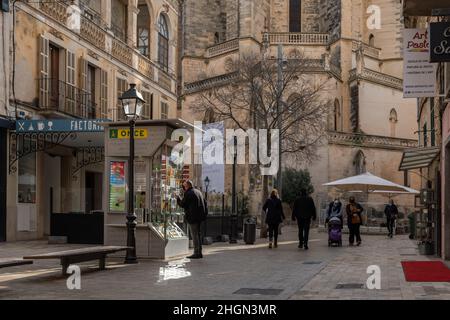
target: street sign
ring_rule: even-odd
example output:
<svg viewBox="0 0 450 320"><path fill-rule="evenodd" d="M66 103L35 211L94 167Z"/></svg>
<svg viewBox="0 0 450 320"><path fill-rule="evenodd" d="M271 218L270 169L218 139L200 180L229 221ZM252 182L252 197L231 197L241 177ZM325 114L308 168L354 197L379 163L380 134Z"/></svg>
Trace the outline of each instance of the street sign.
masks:
<svg viewBox="0 0 450 320"><path fill-rule="evenodd" d="M16 133L39 132L103 132L105 128L99 124L106 122L110 122L110 120L100 119L66 120L45 119L41 120L16 120Z"/></svg>

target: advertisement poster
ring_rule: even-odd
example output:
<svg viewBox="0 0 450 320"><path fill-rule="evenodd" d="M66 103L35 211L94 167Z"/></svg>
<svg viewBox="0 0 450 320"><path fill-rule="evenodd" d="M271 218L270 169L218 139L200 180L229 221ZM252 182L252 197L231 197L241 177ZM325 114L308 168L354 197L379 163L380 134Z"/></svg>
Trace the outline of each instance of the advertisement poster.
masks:
<svg viewBox="0 0 450 320"><path fill-rule="evenodd" d="M404 77L403 81L404 87L404 98L410 98L431 97L435 96L436 90L436 65L429 62L430 54L430 50L429 33L427 29L405 29L403 34L404 44L403 48L404 56Z"/></svg>
<svg viewBox="0 0 450 320"><path fill-rule="evenodd" d="M110 164L110 212L126 212L126 191L125 168L125 161L112 161Z"/></svg>
<svg viewBox="0 0 450 320"><path fill-rule="evenodd" d="M208 192L219 193L224 193L225 169L224 164L211 164L203 163L202 168L202 182L208 177L210 183L208 188ZM218 122L216 123L205 124L203 128L205 131L211 129L215 129L219 131L224 137L225 135L224 122ZM203 151L212 142L210 141L203 140Z"/></svg>

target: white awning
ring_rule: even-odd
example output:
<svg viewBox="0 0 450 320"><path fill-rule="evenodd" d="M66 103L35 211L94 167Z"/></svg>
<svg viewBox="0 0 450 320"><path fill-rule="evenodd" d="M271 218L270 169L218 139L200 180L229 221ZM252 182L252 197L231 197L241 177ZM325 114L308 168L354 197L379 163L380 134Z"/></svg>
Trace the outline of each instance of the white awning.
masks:
<svg viewBox="0 0 450 320"><path fill-rule="evenodd" d="M415 169L426 168L430 166L433 162L440 154L440 147L431 147L429 148L418 148L407 150L404 152L400 166L399 171L403 171Z"/></svg>

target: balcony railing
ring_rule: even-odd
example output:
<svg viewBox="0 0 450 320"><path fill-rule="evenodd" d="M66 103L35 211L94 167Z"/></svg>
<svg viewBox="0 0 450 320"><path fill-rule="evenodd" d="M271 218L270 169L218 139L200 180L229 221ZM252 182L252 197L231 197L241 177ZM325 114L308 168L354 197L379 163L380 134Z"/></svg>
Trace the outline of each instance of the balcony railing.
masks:
<svg viewBox="0 0 450 320"><path fill-rule="evenodd" d="M355 51L362 47L364 54L365 54L370 57L377 59L381 58L380 57L381 49L376 47L371 46L365 43L356 41L353 41L352 46L352 50Z"/></svg>
<svg viewBox="0 0 450 320"><path fill-rule="evenodd" d="M337 132L330 131L328 134L328 138L331 143L347 145L354 146L366 146L391 149L402 149L415 148L419 145L417 140L390 137L373 135L369 135L357 133L351 133Z"/></svg>
<svg viewBox="0 0 450 320"><path fill-rule="evenodd" d="M80 118L96 118L97 105L92 100L91 94L86 91L60 80L51 78L37 79L39 88L45 88L45 91L41 90L39 105L41 111L49 111L60 112L72 116Z"/></svg>
<svg viewBox="0 0 450 320"><path fill-rule="evenodd" d="M89 15L83 14L81 17L81 28L79 36L86 41L131 68L138 71L155 82L155 73L157 69L159 74L165 73L160 77L162 82L166 89L176 88L172 85L172 81L176 81L173 70L166 70L153 61L142 55L134 48L124 41L125 38L123 29L112 26L110 31L113 31L114 35L109 32L104 21L102 21L97 15L91 19ZM67 9L69 5L69 1L46 1L42 0L38 2L38 9L62 25L67 27Z"/></svg>
<svg viewBox="0 0 450 320"><path fill-rule="evenodd" d="M239 73L237 72L234 72L230 73L205 79L190 83L186 83L184 89L186 94L187 93L191 93L219 86L228 84L233 81L234 81L239 77Z"/></svg>
<svg viewBox="0 0 450 320"><path fill-rule="evenodd" d="M264 40L270 44L283 44L312 45L329 45L329 34L323 33L264 33Z"/></svg>
<svg viewBox="0 0 450 320"><path fill-rule="evenodd" d="M365 68L359 74L356 69L352 69L349 74L349 81L360 80L364 80L372 82L393 88L399 90L403 90L403 80L399 78L389 75L385 74Z"/></svg>
<svg viewBox="0 0 450 320"><path fill-rule="evenodd" d="M235 39L218 44L217 44L207 49L206 53L206 57L210 58L223 54L234 51L239 49L239 41L238 39Z"/></svg>

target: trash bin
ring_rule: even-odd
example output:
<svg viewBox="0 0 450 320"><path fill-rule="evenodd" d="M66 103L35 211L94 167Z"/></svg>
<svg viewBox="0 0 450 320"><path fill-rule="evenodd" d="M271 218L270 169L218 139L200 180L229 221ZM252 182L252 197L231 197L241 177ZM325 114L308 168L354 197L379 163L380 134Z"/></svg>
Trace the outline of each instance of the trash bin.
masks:
<svg viewBox="0 0 450 320"><path fill-rule="evenodd" d="M409 234L410 232L409 238L411 239L415 239L416 235L416 232L415 213L411 213L408 215L409 225Z"/></svg>
<svg viewBox="0 0 450 320"><path fill-rule="evenodd" d="M247 244L255 244L256 240L256 218L254 217L249 217L244 220L244 242Z"/></svg>

